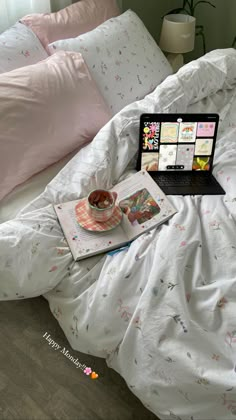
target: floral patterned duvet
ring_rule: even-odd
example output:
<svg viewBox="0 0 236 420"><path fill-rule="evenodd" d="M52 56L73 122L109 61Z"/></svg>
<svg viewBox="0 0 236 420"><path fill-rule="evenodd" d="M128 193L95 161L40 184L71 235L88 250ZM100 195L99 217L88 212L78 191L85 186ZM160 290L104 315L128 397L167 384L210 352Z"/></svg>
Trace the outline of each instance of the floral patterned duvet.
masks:
<svg viewBox="0 0 236 420"><path fill-rule="evenodd" d="M48 301L52 312L64 331L73 349L106 358L107 364L121 374L134 394L153 412L161 419L202 420L236 420L236 169L236 50L229 49L215 51L185 66L175 75L170 76L151 94L141 101L129 105L118 114L100 131L91 144L79 152L51 182L40 196L21 211L15 219L0 225L0 300L22 299L43 294ZM123 176L129 175L135 169L135 156L138 146L139 118L142 112L218 112L221 116L215 157L214 174L226 191L226 196L178 196L168 197L179 211L169 222L139 238L121 252L98 256L79 262L74 262L57 220L52 204L83 197L91 190L99 186L110 188Z"/></svg>

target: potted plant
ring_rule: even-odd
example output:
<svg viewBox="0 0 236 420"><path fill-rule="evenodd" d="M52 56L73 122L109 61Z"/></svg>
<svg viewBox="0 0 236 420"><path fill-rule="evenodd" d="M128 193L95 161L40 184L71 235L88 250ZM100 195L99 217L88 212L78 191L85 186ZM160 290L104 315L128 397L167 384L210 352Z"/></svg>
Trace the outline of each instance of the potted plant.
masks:
<svg viewBox="0 0 236 420"><path fill-rule="evenodd" d="M195 13L200 4L205 4L210 6L214 8L216 7L214 4L209 1L205 0L183 0L183 2L182 7L176 8L168 12L167 14L173 14L184 13L192 16L195 17ZM206 54L206 44L204 30L204 26L202 25L196 25L196 36L201 36L202 40L204 54ZM236 42L236 38L235 37L234 43Z"/></svg>

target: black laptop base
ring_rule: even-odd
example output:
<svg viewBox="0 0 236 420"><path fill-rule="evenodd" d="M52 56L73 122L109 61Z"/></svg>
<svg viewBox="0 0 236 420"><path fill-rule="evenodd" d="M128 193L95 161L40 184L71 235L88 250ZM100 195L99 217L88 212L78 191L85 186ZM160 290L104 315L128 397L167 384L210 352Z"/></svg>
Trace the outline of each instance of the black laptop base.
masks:
<svg viewBox="0 0 236 420"><path fill-rule="evenodd" d="M186 173L177 171L173 172L169 172L163 171L165 172L148 172L166 195L223 195L226 193L211 173L205 172L200 173L192 172L190 177L188 172Z"/></svg>

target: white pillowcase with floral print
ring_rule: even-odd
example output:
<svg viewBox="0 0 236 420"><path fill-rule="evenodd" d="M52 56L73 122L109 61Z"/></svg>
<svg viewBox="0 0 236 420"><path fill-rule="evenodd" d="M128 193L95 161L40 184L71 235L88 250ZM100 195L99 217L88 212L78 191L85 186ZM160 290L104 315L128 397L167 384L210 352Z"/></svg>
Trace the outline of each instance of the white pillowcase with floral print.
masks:
<svg viewBox="0 0 236 420"><path fill-rule="evenodd" d="M59 50L66 50L80 52L83 56L89 69L91 74L109 106L113 114L121 110L124 106L142 98L149 93L169 75L173 73L171 66L162 52L138 16L133 11L129 10L119 16L108 20L93 30L77 37L53 42L49 46L50 54Z"/></svg>
<svg viewBox="0 0 236 420"><path fill-rule="evenodd" d="M0 73L6 72L29 65L35 64L40 61L48 57L47 53L36 36L31 29L22 24L18 22L0 35Z"/></svg>

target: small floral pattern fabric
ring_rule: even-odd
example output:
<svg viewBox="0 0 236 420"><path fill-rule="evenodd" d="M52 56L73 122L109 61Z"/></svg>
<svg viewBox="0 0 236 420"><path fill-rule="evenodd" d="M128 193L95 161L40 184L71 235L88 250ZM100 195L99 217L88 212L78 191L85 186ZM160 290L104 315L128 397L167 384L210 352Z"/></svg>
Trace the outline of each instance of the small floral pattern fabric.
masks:
<svg viewBox="0 0 236 420"><path fill-rule="evenodd" d="M130 10L117 17L107 21L95 29L78 37L65 40L60 40L50 44L49 49L51 53L61 49L80 52L83 56L95 81L108 104L113 114L121 110L124 106L142 98L149 93L169 75L173 72L166 58L140 19L133 11Z"/></svg>
<svg viewBox="0 0 236 420"><path fill-rule="evenodd" d="M24 25L18 22L17 23L1 34L0 35L0 73L6 72L22 67L29 65L34 64L48 57L47 53L36 36L31 29L28 28Z"/></svg>
<svg viewBox="0 0 236 420"><path fill-rule="evenodd" d="M176 74L167 79L148 97L125 108L108 123L88 146L80 151L51 182L43 193L23 210L15 219L0 225L0 300L22 299L43 294L48 301L53 314L58 321L73 349L107 359L107 364L122 375L131 391L161 420L236 420L236 318L235 313L236 291L236 125L236 50L230 49L210 53L193 63L189 63ZM214 165L214 174L226 191L226 195L210 196L168 196L178 211L168 222L136 239L128 248L75 262L62 232L52 205L84 197L92 190L101 186L109 188L115 185L120 178L127 176L135 169L135 155L138 149L139 115L145 112L178 112L178 108L183 112L216 112L220 114L220 121Z"/></svg>

